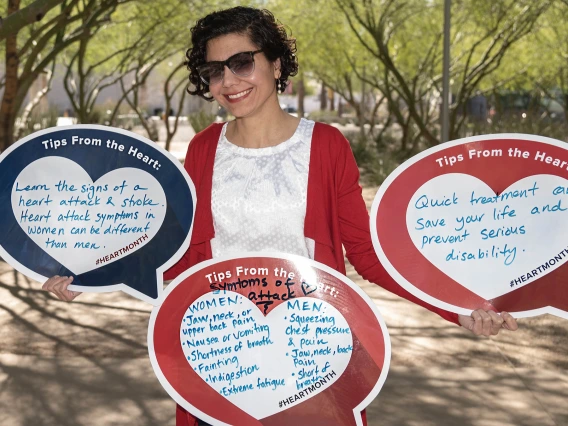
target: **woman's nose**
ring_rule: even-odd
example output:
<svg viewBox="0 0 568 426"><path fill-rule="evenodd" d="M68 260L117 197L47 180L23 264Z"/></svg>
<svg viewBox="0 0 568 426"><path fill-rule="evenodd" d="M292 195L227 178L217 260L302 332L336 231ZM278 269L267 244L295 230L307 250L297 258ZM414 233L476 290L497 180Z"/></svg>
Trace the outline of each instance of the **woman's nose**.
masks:
<svg viewBox="0 0 568 426"><path fill-rule="evenodd" d="M238 77L225 65L224 69L223 78L223 86L225 87L229 87L237 83L238 83Z"/></svg>

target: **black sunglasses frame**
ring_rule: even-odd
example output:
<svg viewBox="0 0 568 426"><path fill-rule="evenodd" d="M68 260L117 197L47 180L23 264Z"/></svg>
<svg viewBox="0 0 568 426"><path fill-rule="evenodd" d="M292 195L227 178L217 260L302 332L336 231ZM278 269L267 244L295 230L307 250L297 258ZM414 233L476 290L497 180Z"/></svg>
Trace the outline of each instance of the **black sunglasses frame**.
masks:
<svg viewBox="0 0 568 426"><path fill-rule="evenodd" d="M214 61L208 62L202 65L197 69L199 76L203 83L209 86L211 84L203 77L202 72L205 68L210 68L211 66L220 68L223 75L225 66L235 75L239 77L246 77L250 75L254 72L255 66L254 55L263 51L264 50L260 49L255 51L251 51L239 52L233 55L224 61ZM252 60L253 68L251 72L245 75L239 75L231 68L230 63L235 57L243 54L249 54Z"/></svg>

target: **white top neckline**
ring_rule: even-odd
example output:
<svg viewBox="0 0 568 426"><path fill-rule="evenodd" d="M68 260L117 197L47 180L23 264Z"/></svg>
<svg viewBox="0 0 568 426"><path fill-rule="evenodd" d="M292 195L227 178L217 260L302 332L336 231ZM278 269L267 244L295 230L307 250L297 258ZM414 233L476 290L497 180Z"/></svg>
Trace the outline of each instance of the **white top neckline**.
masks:
<svg viewBox="0 0 568 426"><path fill-rule="evenodd" d="M302 140L300 133L300 131L309 121L302 117L293 135L287 140L273 146L257 148L247 148L236 145L227 139L226 132L228 121L223 126L219 142L223 144L225 149L231 150L235 153L242 155L253 156L270 155L282 152L289 148L292 145Z"/></svg>

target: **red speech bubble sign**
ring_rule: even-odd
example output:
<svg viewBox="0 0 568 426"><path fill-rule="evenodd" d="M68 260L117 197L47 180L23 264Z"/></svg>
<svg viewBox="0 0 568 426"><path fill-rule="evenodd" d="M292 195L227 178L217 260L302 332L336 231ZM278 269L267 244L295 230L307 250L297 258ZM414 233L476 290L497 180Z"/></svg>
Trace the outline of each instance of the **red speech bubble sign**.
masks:
<svg viewBox="0 0 568 426"><path fill-rule="evenodd" d="M292 255L260 253L241 258L223 258L201 263L185 272L167 287L163 304L153 310L149 324L148 343L151 362L159 381L173 399L192 414L214 425L255 425L278 426L293 424L304 424L328 426L362 425L361 411L376 397L385 381L390 360L390 341L386 327L375 305L363 291L344 276L320 263Z"/></svg>
<svg viewBox="0 0 568 426"><path fill-rule="evenodd" d="M568 151L564 142L531 135L505 134L474 137L455 141L429 149L405 162L391 174L379 189L372 207L371 223L373 243L378 256L389 273L405 288L418 297L438 307L466 315L479 307L511 312L519 318L549 313L568 319L568 293L564 290L568 279Z"/></svg>

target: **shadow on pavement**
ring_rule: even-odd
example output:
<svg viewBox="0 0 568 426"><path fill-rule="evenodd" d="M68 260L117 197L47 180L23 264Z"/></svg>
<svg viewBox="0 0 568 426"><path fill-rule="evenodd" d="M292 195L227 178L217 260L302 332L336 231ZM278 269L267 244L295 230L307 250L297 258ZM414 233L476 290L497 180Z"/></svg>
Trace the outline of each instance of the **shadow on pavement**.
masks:
<svg viewBox="0 0 568 426"><path fill-rule="evenodd" d="M146 346L147 326L151 307L122 293L84 294L72 303L61 302L40 289L41 285L14 272L7 264L0 262L0 425L13 426L174 425L175 405L159 384L151 369ZM515 333L503 333L496 338L478 338L430 313L362 280L350 268L348 274L375 300L389 328L393 352L390 372L383 390L368 409L369 426L460 425L468 426L517 425L568 425L568 338L568 321L546 316L521 321L521 329Z"/></svg>

